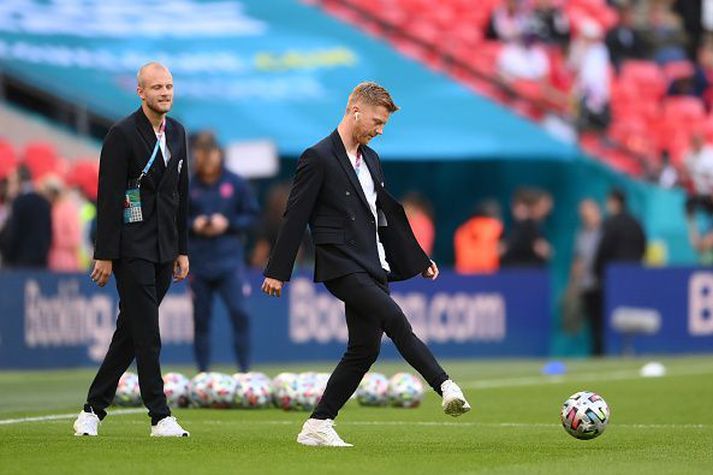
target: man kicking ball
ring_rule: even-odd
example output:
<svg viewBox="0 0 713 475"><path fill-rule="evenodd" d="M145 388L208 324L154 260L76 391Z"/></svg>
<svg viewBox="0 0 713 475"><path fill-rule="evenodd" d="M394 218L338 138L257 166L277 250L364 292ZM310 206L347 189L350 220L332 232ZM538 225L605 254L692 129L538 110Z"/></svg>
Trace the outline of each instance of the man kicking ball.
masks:
<svg viewBox="0 0 713 475"><path fill-rule="evenodd" d="M290 278L296 254L308 223L315 246L315 282L322 282L333 295L344 302L349 337L347 349L328 382L321 400L297 437L297 441L302 445L350 447L334 430L333 421L378 356L384 331L405 359L443 399L442 406L446 414L458 416L469 411L470 407L461 390L448 376L427 347L414 333L404 313L390 296L388 282L408 279L418 274L434 281L438 276L438 268L417 243L402 207L385 189L383 173L377 153L367 145L372 138L381 134L391 114L398 110L387 90L371 81L356 86L349 97L345 114L334 132L301 154L280 231L264 273L263 291L269 295L280 297L284 282Z"/></svg>

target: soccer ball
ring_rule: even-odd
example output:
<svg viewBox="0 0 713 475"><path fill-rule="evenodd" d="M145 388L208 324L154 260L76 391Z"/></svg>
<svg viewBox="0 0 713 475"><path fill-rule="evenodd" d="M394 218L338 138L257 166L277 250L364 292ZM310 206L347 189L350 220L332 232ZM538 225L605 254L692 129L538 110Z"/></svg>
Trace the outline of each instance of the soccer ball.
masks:
<svg viewBox="0 0 713 475"><path fill-rule="evenodd" d="M273 394L272 387L272 381L261 373L237 373L232 376L236 382L236 389L234 395L234 402L236 407L243 408L265 408L271 406Z"/></svg>
<svg viewBox="0 0 713 475"><path fill-rule="evenodd" d="M273 380L273 399L276 406L285 410L289 410L298 409L298 375L294 373L289 373L285 372L277 375Z"/></svg>
<svg viewBox="0 0 713 475"><path fill-rule="evenodd" d="M389 381L387 377L380 373L366 373L358 387L356 393L356 397L360 405L365 406L386 406L389 401Z"/></svg>
<svg viewBox="0 0 713 475"><path fill-rule="evenodd" d="M212 381L211 373L204 372L200 372L189 381L189 393L190 405L194 407L209 407L211 400L210 388Z"/></svg>
<svg viewBox="0 0 713 475"><path fill-rule="evenodd" d="M609 421L610 413L609 407L602 397L595 393L586 391L580 391L570 396L563 404L560 415L562 424L566 432L577 439L586 440L595 438L603 433Z"/></svg>
<svg viewBox="0 0 713 475"><path fill-rule="evenodd" d="M307 411L313 410L320 401L327 383L322 376L321 378L318 373L310 372L299 373L297 381L298 394L297 397L297 406L301 409Z"/></svg>
<svg viewBox="0 0 713 475"><path fill-rule="evenodd" d="M121 377L118 384L113 403L120 406L139 406L141 403L141 397L138 377L135 373L127 371Z"/></svg>
<svg viewBox="0 0 713 475"><path fill-rule="evenodd" d="M236 380L231 376L227 374L213 372L208 374L210 375L210 380L208 392L209 396L209 406L213 408L228 408L234 406L235 395L237 384Z"/></svg>
<svg viewBox="0 0 713 475"><path fill-rule="evenodd" d="M189 385L190 381L182 374L173 372L169 372L163 376L164 386L164 392L166 396L167 402L170 406L187 407L189 403Z"/></svg>
<svg viewBox="0 0 713 475"><path fill-rule="evenodd" d="M388 394L389 400L392 405L398 407L412 408L420 405L424 392L423 385L420 379L408 373L403 372L395 374L389 381Z"/></svg>

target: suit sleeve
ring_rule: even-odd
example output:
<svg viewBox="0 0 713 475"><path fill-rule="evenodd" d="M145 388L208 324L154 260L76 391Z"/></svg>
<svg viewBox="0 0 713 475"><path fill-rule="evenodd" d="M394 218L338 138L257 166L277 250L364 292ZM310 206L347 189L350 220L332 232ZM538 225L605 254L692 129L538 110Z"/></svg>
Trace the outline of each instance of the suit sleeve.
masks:
<svg viewBox="0 0 713 475"><path fill-rule="evenodd" d="M189 160L189 151L186 131L184 129L184 139L185 155L184 162L181 168L180 173L178 186L179 190L179 203L177 220L178 234L178 247L179 255L188 255L188 211L189 189L189 178L188 171L190 167Z"/></svg>
<svg viewBox="0 0 713 475"><path fill-rule="evenodd" d="M97 206L97 234L94 254L94 258L98 260L112 260L120 257L121 247L121 230L123 223L123 217L124 201L128 178L128 167L130 155L130 150L126 138L118 128L114 127L110 130L105 139L101 150L100 161Z"/></svg>
<svg viewBox="0 0 713 475"><path fill-rule="evenodd" d="M308 148L299 160L292 187L276 242L273 247L270 258L264 272L265 276L284 281L289 281L297 252L302 241L305 230L321 188L324 177L324 170L317 154Z"/></svg>

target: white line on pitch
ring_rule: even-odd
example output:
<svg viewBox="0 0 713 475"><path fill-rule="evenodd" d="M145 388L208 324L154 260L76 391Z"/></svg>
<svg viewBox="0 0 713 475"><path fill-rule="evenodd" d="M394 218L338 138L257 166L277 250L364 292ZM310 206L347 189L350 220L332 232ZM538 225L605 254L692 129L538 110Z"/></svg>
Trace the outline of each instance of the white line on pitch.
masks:
<svg viewBox="0 0 713 475"><path fill-rule="evenodd" d="M622 370L617 371L590 373L576 373L560 375L507 378L466 382L460 386L469 389L477 389L500 388L524 386L547 384L558 384L579 381L605 381L639 379L646 379L641 377L638 370ZM713 373L713 367L703 367L699 368L683 368L667 373L664 377L671 377L710 374Z"/></svg>
<svg viewBox="0 0 713 475"><path fill-rule="evenodd" d="M76 418L78 413L72 413L70 414L59 414L43 416L8 419L0 420L0 425L6 425L30 422L42 422L55 420L70 419ZM134 414L144 412L147 410L142 408L141 409L138 408L134 409L119 409L110 411L108 415L117 415Z"/></svg>
<svg viewBox="0 0 713 475"><path fill-rule="evenodd" d="M502 427L525 428L544 428L559 427L561 424L553 423L519 423L509 422L499 423L477 422L447 422L425 421L347 421L340 424L344 426L412 426L453 427L457 426L464 427ZM640 429L699 429L712 427L711 425L701 424L622 424L616 423L616 427ZM303 421L286 421L282 420L262 421L237 421L215 420L204 420L199 423L206 424L224 425L233 424L243 424L250 425L254 424L277 425L300 425Z"/></svg>

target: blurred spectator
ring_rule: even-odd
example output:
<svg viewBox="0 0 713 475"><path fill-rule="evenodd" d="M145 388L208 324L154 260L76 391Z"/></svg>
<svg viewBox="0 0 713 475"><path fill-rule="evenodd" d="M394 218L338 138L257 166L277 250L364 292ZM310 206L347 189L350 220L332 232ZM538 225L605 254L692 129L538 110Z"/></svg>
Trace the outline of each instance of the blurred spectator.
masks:
<svg viewBox="0 0 713 475"><path fill-rule="evenodd" d="M602 226L602 233L595 260L595 269L598 280L601 284L603 280L605 270L608 265L615 262L641 262L646 249L646 237L640 224L628 211L625 194L620 189L613 189L608 195L606 203L608 215Z"/></svg>
<svg viewBox="0 0 713 475"><path fill-rule="evenodd" d="M601 236L601 213L599 207L593 199L583 199L579 205L580 225L575 238L574 258L570 276L570 283L571 289L580 301L584 316L589 321L592 331L594 354L601 354L602 348L603 328L600 290L595 273L594 262Z"/></svg>
<svg viewBox="0 0 713 475"><path fill-rule="evenodd" d="M662 1L656 1L650 6L647 26L643 33L650 49L650 55L652 59L660 64L664 64L671 61L685 60L687 56L685 49L687 38L682 26L681 19L671 11L669 3Z"/></svg>
<svg viewBox="0 0 713 475"><path fill-rule="evenodd" d="M541 234L540 223L548 215L552 203L551 198L547 193L529 189L520 189L515 192L512 203L512 214L513 220L511 228L504 241L502 248L501 267L544 266L550 258L551 252L551 247Z"/></svg>
<svg viewBox="0 0 713 475"><path fill-rule="evenodd" d="M673 188L679 184L679 180L678 171L675 166L671 163L670 156L668 152L664 150L661 156L661 161L660 168L656 182L663 188Z"/></svg>
<svg viewBox="0 0 713 475"><path fill-rule="evenodd" d="M606 47L602 41L602 29L597 22L589 20L582 23L579 36L572 46L570 53L569 64L575 75L573 94L579 107L578 129L588 129L603 130L608 126L610 119L610 110L609 106L610 94L610 75L609 56Z"/></svg>
<svg viewBox="0 0 713 475"><path fill-rule="evenodd" d="M692 96L702 98L705 91L708 86L708 79L704 76L698 76L696 72L696 67L691 63L687 61L668 62L666 70L669 82L669 86L666 92L667 96Z"/></svg>
<svg viewBox="0 0 713 475"><path fill-rule="evenodd" d="M713 220L710 214L704 213L690 213L687 217L687 227L689 240L691 245L698 255L698 260L699 264L708 266L713 265Z"/></svg>
<svg viewBox="0 0 713 475"><path fill-rule="evenodd" d="M463 274L492 273L499 269L499 247L503 232L503 226L500 216L500 207L495 200L487 200L479 204L474 215L467 221L457 228L454 237L455 267L456 272Z"/></svg>
<svg viewBox="0 0 713 475"><path fill-rule="evenodd" d="M403 197L402 202L407 218L418 243L428 256L432 255L435 237L435 231L432 206L425 196L417 192L412 192L407 194Z"/></svg>
<svg viewBox="0 0 713 475"><path fill-rule="evenodd" d="M614 189L609 192L606 204L609 217L603 222L601 236L594 260L594 267L597 283L596 291L588 294L586 306L593 312L599 312L591 319L594 324L593 331L594 343L593 352L596 356L603 354L603 344L604 320L603 299L605 284L604 280L606 268L612 263L625 262L640 263L645 253L646 247L646 237L640 224L628 211L625 194L620 189Z"/></svg>
<svg viewBox="0 0 713 475"><path fill-rule="evenodd" d="M645 58L647 51L647 45L645 40L641 33L634 25L634 14L632 6L626 4L619 7L619 19L617 24L607 33L605 41L612 63L618 70L624 60L633 59L641 59Z"/></svg>
<svg viewBox="0 0 713 475"><path fill-rule="evenodd" d="M710 87L713 82L713 38L709 38L703 42L697 52L697 61L694 67L693 85L697 96L701 97L709 110L713 108L713 88Z"/></svg>
<svg viewBox="0 0 713 475"><path fill-rule="evenodd" d="M702 18L703 10L703 3L707 0L675 0L673 3L673 10L682 20L684 30L688 36L688 41L687 46L689 58L694 59L704 31Z"/></svg>
<svg viewBox="0 0 713 475"><path fill-rule="evenodd" d="M245 372L249 370L250 362L249 318L244 308L244 245L245 235L255 222L258 212L258 205L245 180L224 168L222 151L217 144L199 143L194 145L194 154L196 173L190 184L189 213L189 245L192 261L189 283L193 300L195 357L199 371L208 371L210 363L210 323L212 315L214 293L217 292L225 304L233 326L233 344L239 370Z"/></svg>
<svg viewBox="0 0 713 475"><path fill-rule="evenodd" d="M17 173L20 186L19 193L12 203L11 212L6 228L6 233L3 252L4 260L8 266L46 268L48 263L48 257L52 236L52 228L51 207L47 199L35 191L29 169L23 165L18 168Z"/></svg>
<svg viewBox="0 0 713 475"><path fill-rule="evenodd" d="M79 259L82 243L81 225L80 221L79 210L62 181L55 176L49 176L43 180L43 190L51 205L52 221L52 238L48 261L48 266L50 270L58 272L78 272L81 268Z"/></svg>
<svg viewBox="0 0 713 475"><path fill-rule="evenodd" d="M704 136L699 132L694 132L691 136L690 143L690 147L684 159L684 170L687 180L692 184L692 193L686 204L687 214L691 214L696 208L701 207L713 214L713 200L710 199L713 192L713 147L705 142Z"/></svg>
<svg viewBox="0 0 713 475"><path fill-rule="evenodd" d="M568 44L570 33L570 24L567 16L559 6L555 5L554 0L534 0L533 7L527 20L528 25L527 30L535 36L538 41L547 44L555 44L564 47Z"/></svg>
<svg viewBox="0 0 713 475"><path fill-rule="evenodd" d="M9 246L9 220L12 208L12 203L19 191L19 184L17 174L15 170L11 170L9 174L0 181L0 260L3 265L7 264L5 253Z"/></svg>
<svg viewBox="0 0 713 475"><path fill-rule="evenodd" d="M491 39L509 42L515 40L523 35L526 31L528 20L527 12L523 9L522 0L506 0L503 4L494 9L490 19L486 33L486 38Z"/></svg>
<svg viewBox="0 0 713 475"><path fill-rule="evenodd" d="M49 251L52 240L52 217L49 200L35 191L29 171L24 165L17 169L17 175L20 188L19 193L13 202L6 228L6 232L3 253L4 261L8 266L19 267L35 267L46 268Z"/></svg>
<svg viewBox="0 0 713 475"><path fill-rule="evenodd" d="M548 79L550 70L550 63L548 55L542 46L537 44L534 36L530 34L525 34L506 44L501 50L497 59L497 64L498 72L502 80L508 83L519 80L538 81L544 81Z"/></svg>
<svg viewBox="0 0 713 475"><path fill-rule="evenodd" d="M276 241L282 218L283 212L286 206L290 191L290 183L282 183L273 186L268 192L261 218L256 230L256 234L255 243L249 261L251 266L255 268L263 269L267 264L273 244ZM309 234L306 231L299 249L296 260L296 266L308 266L313 258L313 247L310 242Z"/></svg>

